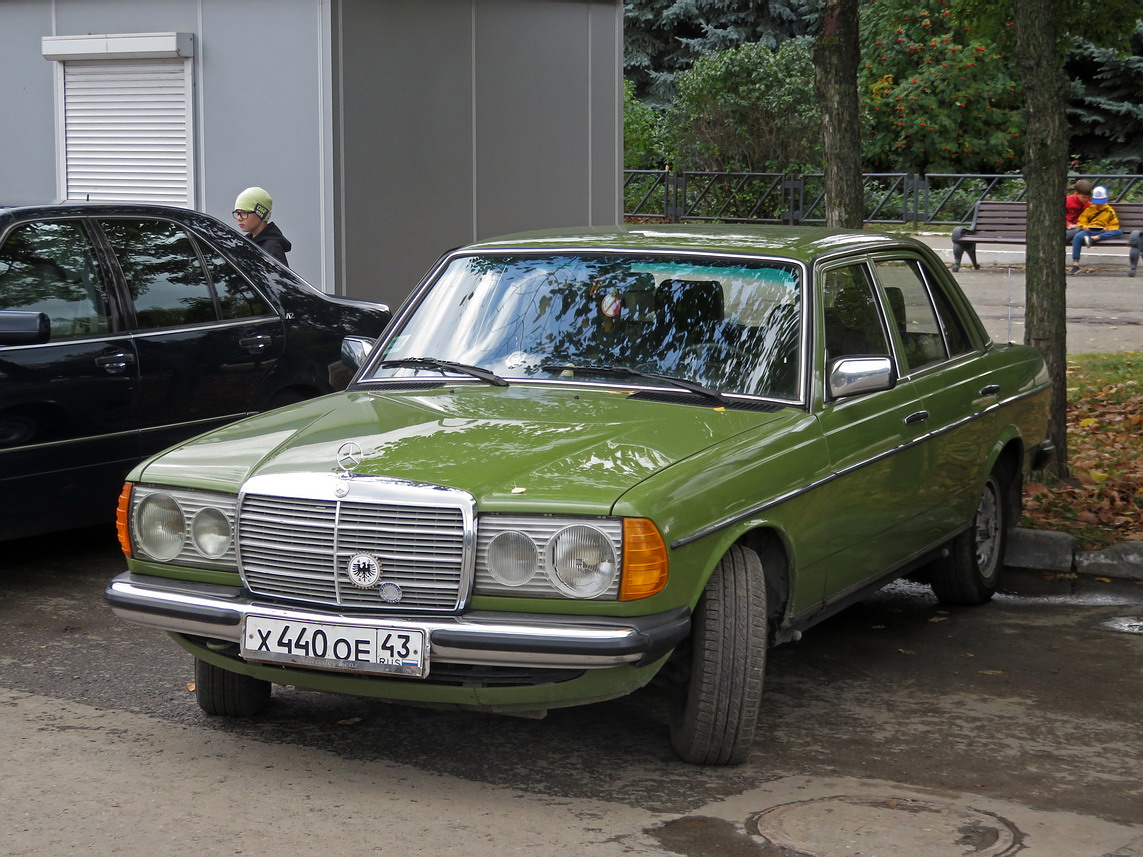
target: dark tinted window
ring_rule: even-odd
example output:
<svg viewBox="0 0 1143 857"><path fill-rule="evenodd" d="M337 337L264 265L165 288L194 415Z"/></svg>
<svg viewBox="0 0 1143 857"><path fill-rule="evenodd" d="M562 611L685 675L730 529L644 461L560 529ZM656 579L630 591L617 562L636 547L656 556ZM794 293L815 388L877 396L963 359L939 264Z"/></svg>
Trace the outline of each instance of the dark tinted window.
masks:
<svg viewBox="0 0 1143 857"><path fill-rule="evenodd" d="M954 309L946 293L934 281L933 294L942 327L950 353L954 356L970 352L974 349L961 319Z"/></svg>
<svg viewBox="0 0 1143 857"><path fill-rule="evenodd" d="M865 266L860 264L831 269L823 274L822 296L827 358L831 360L844 356L889 355L889 351L872 286L867 275Z"/></svg>
<svg viewBox="0 0 1143 857"><path fill-rule="evenodd" d="M143 328L169 327L214 321L218 318L206 276L190 238L176 225L167 221L115 219L102 221L101 225L115 251L135 305L139 326Z"/></svg>
<svg viewBox="0 0 1143 857"><path fill-rule="evenodd" d="M52 340L56 339L106 333L112 329L106 287L90 243L80 223L76 221L47 221L21 225L11 232L0 250L0 309L46 313L51 320Z"/></svg>
<svg viewBox="0 0 1143 857"><path fill-rule="evenodd" d="M200 242L199 246L206 261L207 267L219 299L224 319L235 319L266 315L270 314L270 309L263 298L233 265L212 248Z"/></svg>
<svg viewBox="0 0 1143 857"><path fill-rule="evenodd" d="M903 370L916 370L945 360L948 356L940 325L917 261L912 259L878 260L877 273L885 293L888 312L896 327L901 341Z"/></svg>

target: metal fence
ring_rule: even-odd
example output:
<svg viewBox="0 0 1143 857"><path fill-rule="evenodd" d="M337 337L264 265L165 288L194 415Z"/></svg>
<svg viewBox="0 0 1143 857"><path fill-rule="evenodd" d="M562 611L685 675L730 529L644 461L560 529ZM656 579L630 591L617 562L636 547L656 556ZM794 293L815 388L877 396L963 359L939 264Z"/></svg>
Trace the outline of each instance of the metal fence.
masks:
<svg viewBox="0 0 1143 857"><path fill-rule="evenodd" d="M712 221L734 223L812 224L825 222L824 174L744 173L630 170L624 172L624 212L627 217L670 222L689 221ZM974 205L981 200L1021 201L1026 191L1024 176L1009 174L944 174L864 173L865 221L869 223L951 226L971 223ZM1117 174L1069 177L1069 185L1080 177L1108 188L1111 202L1143 202L1143 175Z"/></svg>

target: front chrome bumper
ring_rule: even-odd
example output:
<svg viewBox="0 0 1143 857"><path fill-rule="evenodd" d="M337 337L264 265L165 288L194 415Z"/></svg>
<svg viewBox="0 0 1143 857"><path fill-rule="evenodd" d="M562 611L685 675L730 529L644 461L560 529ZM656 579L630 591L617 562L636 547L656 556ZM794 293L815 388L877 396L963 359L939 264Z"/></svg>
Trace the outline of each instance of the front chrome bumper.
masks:
<svg viewBox="0 0 1143 857"><path fill-rule="evenodd" d="M179 634L240 643L245 616L254 615L301 623L331 622L368 627L423 629L428 635L434 660L477 665L590 669L651 663L668 653L690 633L690 611L685 608L639 617L606 617L473 611L453 616L366 615L260 601L241 588L191 582L125 572L111 581L104 595L117 616L127 621Z"/></svg>

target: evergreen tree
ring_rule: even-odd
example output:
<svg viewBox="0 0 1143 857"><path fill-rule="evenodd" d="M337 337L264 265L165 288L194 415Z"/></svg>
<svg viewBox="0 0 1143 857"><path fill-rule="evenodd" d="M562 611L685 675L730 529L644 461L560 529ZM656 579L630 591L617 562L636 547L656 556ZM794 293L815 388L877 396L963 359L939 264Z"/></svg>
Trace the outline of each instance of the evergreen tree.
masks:
<svg viewBox="0 0 1143 857"><path fill-rule="evenodd" d="M663 106L673 98L675 74L689 68L699 56L756 42L772 47L793 36L809 34L813 29L820 0L625 0L625 77L635 85L637 98Z"/></svg>
<svg viewBox="0 0 1143 857"><path fill-rule="evenodd" d="M1072 155L1082 163L1098 162L1102 168L1136 173L1143 170L1143 62L1143 20L1137 22L1131 41L1131 55L1126 55L1111 48L1100 48L1085 40L1078 39L1068 56L1065 69L1072 82L1068 111Z"/></svg>

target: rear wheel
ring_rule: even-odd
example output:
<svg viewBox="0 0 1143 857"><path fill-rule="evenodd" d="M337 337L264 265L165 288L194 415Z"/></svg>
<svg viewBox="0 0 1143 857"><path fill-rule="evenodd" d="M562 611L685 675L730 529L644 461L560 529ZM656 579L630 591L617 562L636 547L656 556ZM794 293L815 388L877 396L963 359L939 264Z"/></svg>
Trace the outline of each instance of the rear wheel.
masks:
<svg viewBox="0 0 1143 857"><path fill-rule="evenodd" d="M982 604L991 599L996 590L1002 568L1008 532L1008 510L1003 486L996 472L992 472L985 484L971 526L955 538L950 545L948 555L935 561L932 568L930 584L938 599L945 604L971 605Z"/></svg>
<svg viewBox="0 0 1143 857"><path fill-rule="evenodd" d="M760 705L768 641L766 589L760 559L755 552L735 546L725 555L712 575L695 610L689 665L689 677L672 702L671 723L672 746L683 760L697 764L740 764L747 759L753 742Z"/></svg>
<svg viewBox="0 0 1143 857"><path fill-rule="evenodd" d="M195 691L197 703L204 712L210 715L234 717L250 717L260 712L269 701L271 694L270 682L225 670L196 658L195 665Z"/></svg>

